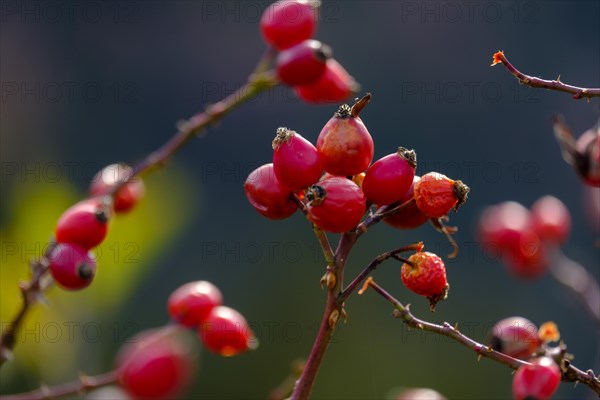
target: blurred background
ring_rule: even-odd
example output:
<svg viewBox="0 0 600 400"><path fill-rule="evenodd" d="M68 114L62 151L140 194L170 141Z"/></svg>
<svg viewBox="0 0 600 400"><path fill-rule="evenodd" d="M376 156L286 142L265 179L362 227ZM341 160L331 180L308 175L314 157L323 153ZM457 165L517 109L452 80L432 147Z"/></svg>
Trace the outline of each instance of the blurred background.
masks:
<svg viewBox="0 0 600 400"><path fill-rule="evenodd" d="M600 250L595 246L600 222L585 211L586 189L562 158L552 133L551 118L560 113L578 135L598 121L598 101L572 100L569 95L523 87L501 66L491 68L492 54L500 48L522 72L593 88L600 84L600 2L587 1L486 1L482 2L323 0L317 38L332 46L335 56L374 98L361 115L375 141L375 158L387 155L401 145L418 151L420 175L432 169L464 181L472 188L468 203L450 221L461 228L456 237L462 248L458 258L447 262L450 297L431 315L426 301L402 287L398 265L390 262L374 273L377 281L412 308L414 314L436 322L458 322L464 332L483 342L496 320L518 314L538 323L555 320L579 368L598 368L598 328L575 298L548 276L530 283L514 279L496 257L478 247L476 220L485 206L512 199L529 206L545 193L559 197L572 211L573 231L564 251L600 279ZM146 176L146 201L129 215L117 218L98 253L99 273L90 289L78 292L49 291L49 307L37 306L24 325L13 360L0 372L0 391L5 394L75 379L80 370L92 375L112 369L117 348L136 332L167 323L166 298L181 283L205 278L221 288L227 304L245 315L262 343L257 351L232 358L222 358L201 350L201 367L188 398L263 398L288 375L292 360L307 356L319 324L326 294L318 285L325 263L307 222L299 212L288 220L273 222L262 218L246 201L242 185L249 172L272 159L271 141L278 126L289 126L313 142L337 106L309 106L298 101L290 88L275 88L256 97L181 151L168 167ZM85 195L89 181L102 166L121 161L134 164L167 140L175 131L174 124L241 87L265 48L257 24L267 1L85 1L81 2L3 1L1 5L1 182L0 237L2 241L1 288L1 320L4 328L19 306L17 281L28 277L27 260L41 253L62 211ZM510 398L511 371L438 336L412 331L391 316L391 307L373 292L347 301L348 322L339 326L316 383L313 398L382 398L397 386L430 386L452 399ZM350 278L379 253L421 239L430 251L446 256L451 250L444 237L427 225L414 231L398 231L382 224L361 239L349 259L346 276ZM584 385L562 384L556 398L581 399L592 395Z"/></svg>

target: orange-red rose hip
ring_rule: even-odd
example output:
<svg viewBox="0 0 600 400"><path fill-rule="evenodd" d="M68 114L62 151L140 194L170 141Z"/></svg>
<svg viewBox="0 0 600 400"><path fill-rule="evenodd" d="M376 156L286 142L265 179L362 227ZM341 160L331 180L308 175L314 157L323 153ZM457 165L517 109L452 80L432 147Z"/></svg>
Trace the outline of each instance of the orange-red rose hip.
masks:
<svg viewBox="0 0 600 400"><path fill-rule="evenodd" d="M463 182L459 180L455 181L442 174L434 172L430 172L422 176L420 180L414 187L416 203L420 210L426 215L431 218L440 218L448 214L453 207L456 210L466 201L469 189Z"/></svg>

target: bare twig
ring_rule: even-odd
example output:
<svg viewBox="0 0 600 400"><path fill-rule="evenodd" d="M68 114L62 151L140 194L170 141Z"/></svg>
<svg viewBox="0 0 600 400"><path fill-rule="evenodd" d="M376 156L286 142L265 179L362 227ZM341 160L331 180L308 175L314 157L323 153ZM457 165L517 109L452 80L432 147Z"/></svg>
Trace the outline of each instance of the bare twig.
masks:
<svg viewBox="0 0 600 400"><path fill-rule="evenodd" d="M573 86L560 81L560 76L555 80L546 80L524 74L511 64L506 58L503 51L498 51L493 56L493 61L492 66L501 63L506 67L508 71L518 79L520 83L533 87L559 91L572 94L574 99L587 98L589 102L592 97L600 97L600 88L585 88Z"/></svg>
<svg viewBox="0 0 600 400"><path fill-rule="evenodd" d="M43 385L40 389L24 393L16 394L12 395L0 396L0 400L46 400L55 399L68 396L83 394L95 389L116 383L117 379L117 371L112 371L101 375L93 376L83 375L76 381L51 387Z"/></svg>
<svg viewBox="0 0 600 400"><path fill-rule="evenodd" d="M450 338L475 352L478 358L485 357L505 365L513 369L516 369L523 365L527 365L527 362L511 357L503 353L494 350L488 346L477 342L460 332L457 327L445 322L441 325L436 324L422 320L414 316L410 311L409 306L405 306L379 285L370 276L365 283L359 294L362 294L369 286L393 305L395 309L393 315L408 325L417 329L436 333ZM600 379L589 369L586 373L572 365L568 360L561 357L561 362L562 380L568 382L581 382L600 395Z"/></svg>

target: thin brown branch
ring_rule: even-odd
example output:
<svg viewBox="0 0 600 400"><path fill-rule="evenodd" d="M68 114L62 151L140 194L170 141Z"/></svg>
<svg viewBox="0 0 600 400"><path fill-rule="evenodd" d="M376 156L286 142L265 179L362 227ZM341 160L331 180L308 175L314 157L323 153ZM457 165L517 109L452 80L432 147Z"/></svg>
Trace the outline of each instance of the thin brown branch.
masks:
<svg viewBox="0 0 600 400"><path fill-rule="evenodd" d="M593 97L600 97L600 88L584 88L566 84L560 81L560 76L555 80L547 80L524 74L511 64L506 58L503 51L498 51L493 56L493 61L492 66L501 63L505 66L508 71L518 79L520 83L536 88L543 88L572 94L574 99L588 98L588 101Z"/></svg>
<svg viewBox="0 0 600 400"><path fill-rule="evenodd" d="M410 311L409 306L405 306L388 292L376 283L370 276L365 283L359 294L362 294L369 286L394 306L394 316L410 326L417 329L436 333L450 338L475 352L479 358L482 357L488 358L514 369L516 369L523 365L527 365L527 362L511 357L503 353L494 350L488 346L477 342L460 332L457 327L445 322L441 325L436 324L422 320L414 316ZM581 382L600 395L600 379L590 370L585 372L572 365L569 361L561 357L562 380L568 382Z"/></svg>
<svg viewBox="0 0 600 400"><path fill-rule="evenodd" d="M16 394L12 395L0 396L0 400L47 400L60 398L75 395L80 395L101 387L116 383L118 378L117 371L112 371L101 375L93 376L83 375L76 381L55 386L42 386L40 389L24 393Z"/></svg>
<svg viewBox="0 0 600 400"><path fill-rule="evenodd" d="M379 222L383 219L396 213L415 201L413 198L403 203L394 203L387 206L380 207L376 212L365 219L362 223L357 226L356 231L357 238L361 236L368 231L369 228L373 226Z"/></svg>

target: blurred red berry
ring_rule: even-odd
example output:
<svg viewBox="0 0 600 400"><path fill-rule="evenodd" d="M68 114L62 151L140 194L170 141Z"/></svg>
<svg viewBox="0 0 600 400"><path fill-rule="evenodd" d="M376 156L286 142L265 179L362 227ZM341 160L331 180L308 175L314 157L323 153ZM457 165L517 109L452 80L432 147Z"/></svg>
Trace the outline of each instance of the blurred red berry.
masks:
<svg viewBox="0 0 600 400"><path fill-rule="evenodd" d="M240 313L233 309L225 306L217 306L211 310L210 314L200 326L199 334L202 341L207 349L223 356L233 356L257 347L258 342L245 319Z"/></svg>
<svg viewBox="0 0 600 400"><path fill-rule="evenodd" d="M277 134L272 144L274 150L273 159L273 166L275 175L278 181L292 191L298 191L306 188L319 180L323 172L323 164L315 146L296 132L285 128L278 128Z"/></svg>
<svg viewBox="0 0 600 400"><path fill-rule="evenodd" d="M170 295L167 306L169 314L173 320L187 327L198 326L206 319L213 308L222 304L223 299L220 290L214 285L207 281L196 281L187 283L181 286Z"/></svg>
<svg viewBox="0 0 600 400"><path fill-rule="evenodd" d="M519 367L514 376L512 385L514 400L545 400L549 399L557 389L561 379L561 373L559 368L551 358L547 357L540 357L531 361L531 365L526 365Z"/></svg>
<svg viewBox="0 0 600 400"><path fill-rule="evenodd" d="M251 205L261 214L267 218L275 220L289 217L297 210L297 206L290 198L291 191L279 182L275 176L272 162L262 166L250 173L244 185L246 195Z"/></svg>
<svg viewBox="0 0 600 400"><path fill-rule="evenodd" d="M492 331L492 336L490 340L490 346L495 350L503 353L515 358L526 360L534 354L539 349L541 342L538 336L538 330L535 324L525 318L519 317L510 317L502 320L495 324Z"/></svg>
<svg viewBox="0 0 600 400"><path fill-rule="evenodd" d="M49 258L50 263L49 268L51 274L55 282L64 289L71 290L77 290L82 289L90 285L94 278L96 270L96 264L95 260L88 250L78 245L65 243L66 244L57 244L50 253Z"/></svg>
<svg viewBox="0 0 600 400"><path fill-rule="evenodd" d="M285 49L312 37L316 28L316 17L319 3L317 1L299 0L279 0L267 7L263 13L260 22L260 28L264 38L267 43L280 50Z"/></svg>
<svg viewBox="0 0 600 400"><path fill-rule="evenodd" d="M347 105L342 105L332 118L328 121L321 131L317 141L317 149L324 163L324 167L325 171L332 175L339 176L351 176L359 174L365 171L373 159L374 149L373 139L358 114L353 115L352 108Z"/></svg>
<svg viewBox="0 0 600 400"><path fill-rule="evenodd" d="M121 348L117 356L117 369L120 384L133 399L161 399L168 400L179 397L190 384L196 368L196 363L193 355L182 337L176 334L158 330L144 331L133 338Z"/></svg>
<svg viewBox="0 0 600 400"><path fill-rule="evenodd" d="M417 294L428 297L431 308L433 311L437 302L444 300L447 296L449 288L446 277L446 272L445 265L441 258L432 253L428 252L419 251L409 257L409 259L401 266L401 278L406 287Z"/></svg>
<svg viewBox="0 0 600 400"><path fill-rule="evenodd" d="M435 172L431 172L422 176L420 180L415 185L414 190L416 203L420 210L426 215L431 218L440 218L448 214L453 208L456 210L466 201L469 190L469 187L459 180L455 181L442 174Z"/></svg>
<svg viewBox="0 0 600 400"><path fill-rule="evenodd" d="M77 244L87 249L94 247L101 243L107 234L108 218L107 210L101 204L97 199L89 199L80 202L67 209L58 220L55 230L56 241L59 243L70 243Z"/></svg>
<svg viewBox="0 0 600 400"><path fill-rule="evenodd" d="M571 216L569 210L563 202L554 196L547 195L537 200L531 208L532 222L534 230L543 241L547 241L559 245L564 243L567 239L569 235L571 226Z"/></svg>
<svg viewBox="0 0 600 400"><path fill-rule="evenodd" d="M109 192L114 185L119 181L126 178L131 171L129 166L122 164L112 164L99 171L93 178L89 189L90 195L95 197L103 195ZM116 213L123 213L130 210L144 197L145 191L145 187L141 178L136 177L122 187L114 197L114 202L113 207Z"/></svg>
<svg viewBox="0 0 600 400"><path fill-rule="evenodd" d="M311 222L321 229L328 232L339 233L348 231L357 226L360 222L366 210L366 199L361 189L352 180L341 177L331 177L312 186L307 193L308 205L308 217Z"/></svg>
<svg viewBox="0 0 600 400"><path fill-rule="evenodd" d="M326 62L326 68L319 80L311 84L298 86L295 89L298 97L307 103L311 104L338 103L348 99L354 93L358 91L358 85L352 76L345 70L341 64L331 57Z"/></svg>
<svg viewBox="0 0 600 400"><path fill-rule="evenodd" d="M422 225L430 219L418 208L415 201L413 201L391 216L384 218L384 222L393 227L399 229L414 229ZM414 185L420 180L420 176L414 176L412 184L402 199L400 199L399 203L404 203L414 198Z"/></svg>
<svg viewBox="0 0 600 400"><path fill-rule="evenodd" d="M378 160L371 165L367 171L364 179L362 188L365 195L369 201L382 205L388 205L397 201L403 198L413 183L417 163L416 158L416 153L403 147L399 147L397 152L386 156Z"/></svg>
<svg viewBox="0 0 600 400"><path fill-rule="evenodd" d="M276 69L279 80L283 83L290 86L305 85L314 83L318 81L324 73L326 68L326 62L331 56L331 51L330 47L316 40L306 40L278 53L276 61Z"/></svg>

